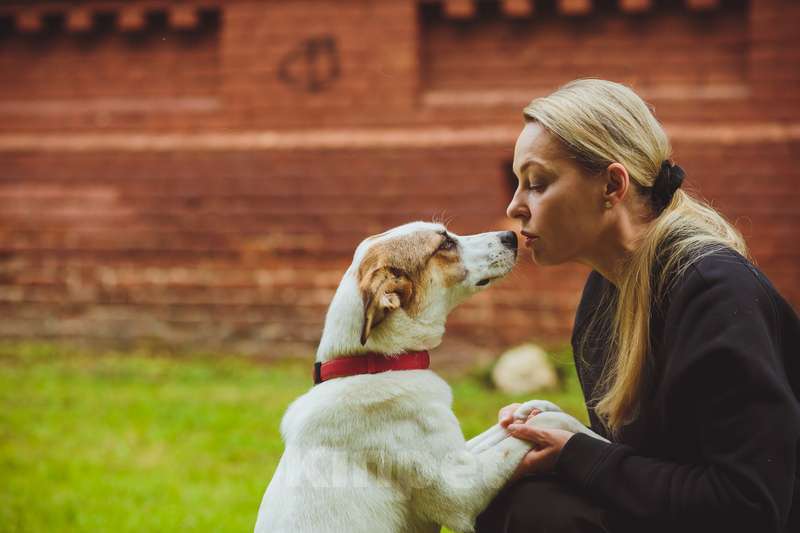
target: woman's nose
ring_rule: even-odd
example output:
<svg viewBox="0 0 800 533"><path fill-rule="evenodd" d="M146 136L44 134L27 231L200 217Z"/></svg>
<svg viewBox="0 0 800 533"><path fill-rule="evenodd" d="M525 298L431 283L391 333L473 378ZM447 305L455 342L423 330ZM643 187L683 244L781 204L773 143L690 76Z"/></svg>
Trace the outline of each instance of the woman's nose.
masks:
<svg viewBox="0 0 800 533"><path fill-rule="evenodd" d="M513 219L520 218L530 218L530 212L527 207L518 199L518 195L515 194L508 206L506 212L508 217Z"/></svg>

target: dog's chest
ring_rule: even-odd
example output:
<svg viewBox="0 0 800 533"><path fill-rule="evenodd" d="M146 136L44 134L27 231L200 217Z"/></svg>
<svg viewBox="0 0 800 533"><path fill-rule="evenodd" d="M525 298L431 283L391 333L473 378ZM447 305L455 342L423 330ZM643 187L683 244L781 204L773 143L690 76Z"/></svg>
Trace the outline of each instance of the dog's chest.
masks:
<svg viewBox="0 0 800 533"><path fill-rule="evenodd" d="M371 375L362 375L337 379L316 386L295 401L288 409L282 422L281 429L286 444L301 443L305 445L315 443L348 447L358 445L376 445L392 436L397 439L405 430L417 434L421 431L435 430L441 416L451 416L452 394L448 385L434 373L428 370L415 370Z"/></svg>

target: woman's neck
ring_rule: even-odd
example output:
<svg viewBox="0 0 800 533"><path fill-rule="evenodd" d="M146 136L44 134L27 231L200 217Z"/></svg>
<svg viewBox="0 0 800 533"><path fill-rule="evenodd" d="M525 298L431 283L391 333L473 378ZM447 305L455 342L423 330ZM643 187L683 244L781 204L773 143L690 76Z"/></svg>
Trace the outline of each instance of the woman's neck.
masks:
<svg viewBox="0 0 800 533"><path fill-rule="evenodd" d="M597 271L614 285L619 287L625 268L631 256L639 247L643 235L650 226L650 222L637 221L626 212L618 218L617 223L611 226L606 234L601 234L597 240L597 245L582 262Z"/></svg>

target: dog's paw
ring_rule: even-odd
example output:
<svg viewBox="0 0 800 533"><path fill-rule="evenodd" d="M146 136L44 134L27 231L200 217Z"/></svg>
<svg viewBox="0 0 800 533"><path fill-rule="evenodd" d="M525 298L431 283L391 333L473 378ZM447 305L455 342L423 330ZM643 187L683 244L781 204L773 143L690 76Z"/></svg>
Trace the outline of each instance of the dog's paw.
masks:
<svg viewBox="0 0 800 533"><path fill-rule="evenodd" d="M542 412L535 416L525 423L535 427L545 429L559 429L568 431L574 433L582 433L594 438L605 442L609 442L606 438L596 433L586 426L580 421L574 417L564 412Z"/></svg>
<svg viewBox="0 0 800 533"><path fill-rule="evenodd" d="M526 420L533 409L537 409L542 412L564 412L558 406L551 402L544 400L531 400L522 404L514 413L514 419Z"/></svg>
<svg viewBox="0 0 800 533"><path fill-rule="evenodd" d="M529 420L527 424L544 429L560 429L570 431L574 433L587 431L585 427L582 423L572 416L563 412L554 412L552 411L539 414Z"/></svg>

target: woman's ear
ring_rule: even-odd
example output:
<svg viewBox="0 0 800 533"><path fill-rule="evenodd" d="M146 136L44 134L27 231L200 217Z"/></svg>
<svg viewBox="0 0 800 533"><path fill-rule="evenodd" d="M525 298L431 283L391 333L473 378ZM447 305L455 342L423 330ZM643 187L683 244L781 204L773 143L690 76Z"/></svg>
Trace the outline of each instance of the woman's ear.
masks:
<svg viewBox="0 0 800 533"><path fill-rule="evenodd" d="M630 187L630 177L625 167L621 163L610 163L605 172L606 181L603 196L603 201L608 202L613 206L623 201Z"/></svg>
<svg viewBox="0 0 800 533"><path fill-rule="evenodd" d="M382 267L374 270L362 280L361 285L362 299L364 303L364 320L360 339L362 346L365 344L372 330L387 317L390 312L397 308L405 306L409 301L413 292L413 284L407 275L399 269L388 267Z"/></svg>

